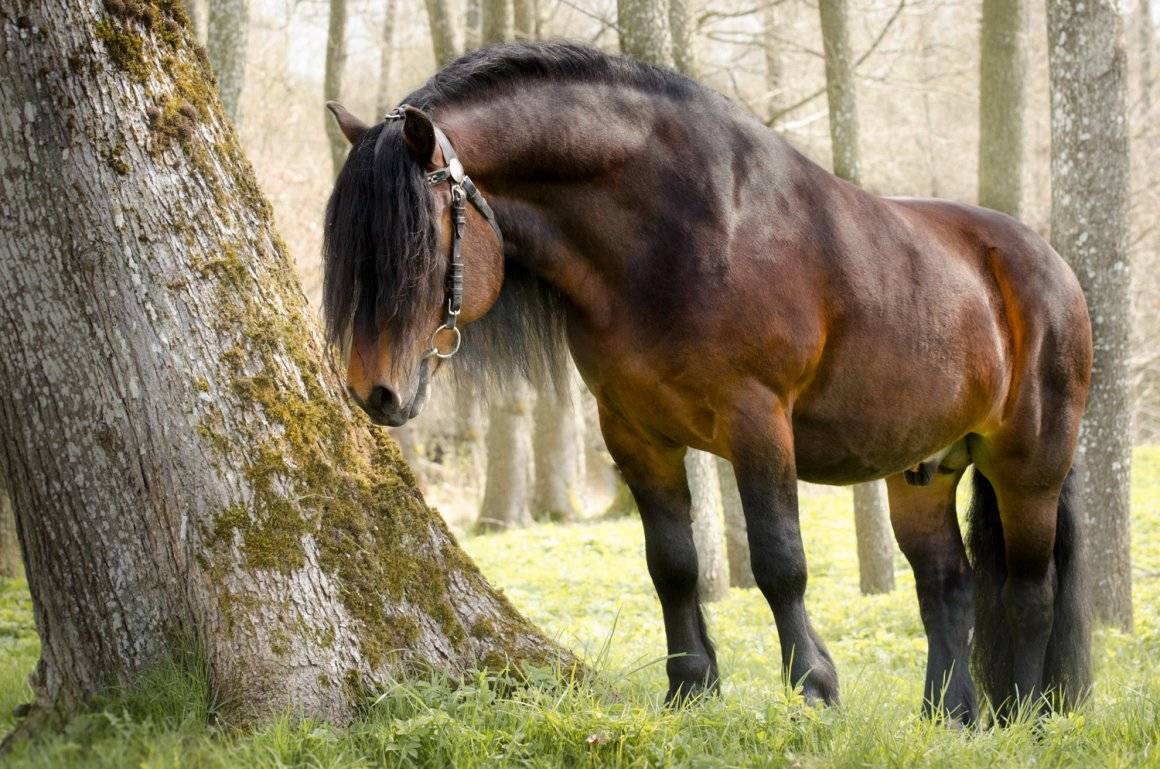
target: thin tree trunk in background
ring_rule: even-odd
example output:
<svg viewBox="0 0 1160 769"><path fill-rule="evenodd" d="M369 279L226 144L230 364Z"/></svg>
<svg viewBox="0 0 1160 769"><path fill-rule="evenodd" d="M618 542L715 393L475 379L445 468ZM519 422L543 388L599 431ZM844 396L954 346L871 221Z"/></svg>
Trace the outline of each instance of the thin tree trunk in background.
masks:
<svg viewBox="0 0 1160 769"><path fill-rule="evenodd" d="M0 472L0 578L12 579L20 576L22 572L20 546L16 528L15 515L8 489L6 480Z"/></svg>
<svg viewBox="0 0 1160 769"><path fill-rule="evenodd" d="M533 516L538 520L573 521L583 513L585 442L583 416L580 411L579 381L571 371L565 391L561 394L549 387L540 392L536 400L534 415L534 454L535 482L531 505Z"/></svg>
<svg viewBox="0 0 1160 769"><path fill-rule="evenodd" d="M342 83L346 59L346 36L347 0L330 0L329 5L328 28L325 53L325 65L323 91L323 102L340 101L342 96ZM328 139L334 177L338 175L345 160L349 144L332 115L325 108L319 111L323 114Z"/></svg>
<svg viewBox="0 0 1160 769"><path fill-rule="evenodd" d="M465 38L464 45L465 51L474 50L480 46L482 38L482 19L481 0L465 0Z"/></svg>
<svg viewBox="0 0 1160 769"><path fill-rule="evenodd" d="M1093 602L1099 619L1128 631L1132 626L1130 535L1131 415L1128 372L1130 337L1128 218L1129 159L1126 108L1126 72L1121 16L1115 0L1047 0L1052 133L1052 199L1051 228L1053 245L1074 268L1087 298L1094 336L1094 360L1091 389L1080 437L1079 454L1088 524L1087 555L1094 587Z"/></svg>
<svg viewBox="0 0 1160 769"><path fill-rule="evenodd" d="M848 32L848 10L846 0L819 0L819 10L824 49L826 83L829 111L833 171L837 176L860 186L859 130L855 83Z"/></svg>
<svg viewBox="0 0 1160 769"><path fill-rule="evenodd" d="M207 4L207 0L187 0L186 5L193 33L196 40L204 45L207 40L208 13Z"/></svg>
<svg viewBox="0 0 1160 769"><path fill-rule="evenodd" d="M778 39L778 3L767 3L762 11L762 26L766 97L766 122L770 121L782 109L784 85L783 81L784 69L781 53L781 44ZM789 0L781 0L787 4Z"/></svg>
<svg viewBox="0 0 1160 769"><path fill-rule="evenodd" d="M36 702L24 732L53 713L69 711L109 687L133 686L139 672L170 660L203 671L225 722L289 711L302 718L346 721L366 706L362 693L427 668L454 676L505 657L542 664L558 650L492 589L423 500L389 436L350 411L337 372L247 160L200 63L181 3L161 4L151 27L99 0L19 0L16 11L41 33L32 35L14 22L0 28L0 176L0 199L19 203L0 219L0 295L0 448L20 531L42 655L32 682Z"/></svg>
<svg viewBox="0 0 1160 769"><path fill-rule="evenodd" d="M240 101L245 76L249 17L249 0L208 0L207 33L206 44L207 54L218 84L218 89L225 112L236 125L240 125L242 115Z"/></svg>
<svg viewBox="0 0 1160 769"><path fill-rule="evenodd" d="M730 571L726 552L725 533L721 510L721 495L714 456L705 452L690 449L686 454L685 465L691 496L691 511L693 535L698 560L698 594L701 600L707 602L716 601L727 595L730 585Z"/></svg>
<svg viewBox="0 0 1160 769"><path fill-rule="evenodd" d="M848 31L848 9L846 0L819 0L819 12L823 39L833 170L836 175L854 184L860 184L860 162L859 129L856 90ZM884 484L877 482L855 486L853 496L855 527L858 537L860 583L865 593L887 592L893 589L893 542ZM863 543L862 537L872 538Z"/></svg>
<svg viewBox="0 0 1160 769"><path fill-rule="evenodd" d="M1027 63L1024 9L1022 0L983 0L980 42L980 129L978 175L978 204L1017 217L1021 215L1023 145L1024 141L1023 118L1025 106L1025 79Z"/></svg>
<svg viewBox="0 0 1160 769"><path fill-rule="evenodd" d="M1151 10L1151 0L1139 0L1138 36L1140 92L1141 114L1146 116L1150 114L1152 106L1155 75L1153 68L1153 57L1155 46L1155 23Z"/></svg>
<svg viewBox="0 0 1160 769"><path fill-rule="evenodd" d="M458 55L458 51L455 41L454 29L448 5L448 0L425 0L433 49L437 67L441 68L454 61Z"/></svg>
<svg viewBox="0 0 1160 769"><path fill-rule="evenodd" d="M894 569L895 544L889 517L888 499L885 484L880 482L858 484L853 487L855 516L855 529L859 567L859 580L861 592L866 595L891 592L895 588Z"/></svg>
<svg viewBox="0 0 1160 769"><path fill-rule="evenodd" d="M653 65L672 68L674 64L668 0L617 0L617 10L620 50L624 54Z"/></svg>
<svg viewBox="0 0 1160 769"><path fill-rule="evenodd" d="M512 0L514 39L520 41L529 41L535 39L536 31L535 8L533 0Z"/></svg>
<svg viewBox="0 0 1160 769"><path fill-rule="evenodd" d="M513 35L512 0L482 0L482 37L483 43L498 43L510 41Z"/></svg>
<svg viewBox="0 0 1160 769"><path fill-rule="evenodd" d="M747 588L756 586L751 563L746 521L732 463L722 458L717 458L717 465L722 501L730 580L731 587Z"/></svg>
<svg viewBox="0 0 1160 769"><path fill-rule="evenodd" d="M487 480L477 526L480 531L493 531L528 526L532 521L530 498L533 460L531 388L526 382L512 386L511 392L495 396L489 410L487 444Z"/></svg>
<svg viewBox="0 0 1160 769"><path fill-rule="evenodd" d="M695 47L695 28L692 16L692 10L693 0L669 0L669 13L674 65L678 71L692 78L697 78L697 61Z"/></svg>
<svg viewBox="0 0 1160 769"><path fill-rule="evenodd" d="M391 97L391 83L393 71L395 30L398 0L385 0L384 7L384 13L381 36L380 71L376 101L377 111L376 118L380 118L393 108Z"/></svg>

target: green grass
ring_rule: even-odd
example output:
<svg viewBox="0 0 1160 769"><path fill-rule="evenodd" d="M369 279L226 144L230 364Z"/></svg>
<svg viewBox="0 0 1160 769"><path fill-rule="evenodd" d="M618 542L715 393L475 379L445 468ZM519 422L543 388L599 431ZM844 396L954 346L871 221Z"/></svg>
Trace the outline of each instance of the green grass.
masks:
<svg viewBox="0 0 1160 769"><path fill-rule="evenodd" d="M816 626L831 649L842 681L843 706L812 710L782 688L777 671L778 645L768 609L756 590L737 591L708 609L724 679L722 696L681 711L664 709L663 628L644 564L640 525L634 520L556 526L470 539L463 543L497 585L542 628L599 666L601 680L568 690L551 684L511 689L483 675L456 687L445 681L399 683L369 706L367 718L345 729L284 718L251 731L223 733L205 725L209 697L204 684L175 669L159 671L137 691L73 721L64 734L21 745L0 764L16 767L223 767L521 766L858 767L1160 767L1160 447L1137 451L1133 494L1136 631L1131 637L1104 630L1096 637L1097 685L1093 697L1078 713L1037 724L1031 718L1004 730L951 731L918 718L925 648L909 571L899 558L895 593L867 598L858 593L848 492L805 497L802 512L811 577L807 599ZM0 729L12 726L11 708L28 697L24 678L36 660L37 647L25 584L0 582Z"/></svg>

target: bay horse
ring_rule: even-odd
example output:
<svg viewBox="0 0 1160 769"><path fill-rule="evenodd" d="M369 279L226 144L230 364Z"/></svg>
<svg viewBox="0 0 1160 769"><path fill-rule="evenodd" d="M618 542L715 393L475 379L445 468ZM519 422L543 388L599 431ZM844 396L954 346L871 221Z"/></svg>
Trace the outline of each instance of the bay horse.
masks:
<svg viewBox="0 0 1160 769"><path fill-rule="evenodd" d="M329 341L346 349L348 393L376 423L398 426L419 413L431 377L452 354L470 377L509 369L536 378L569 352L597 402L603 436L638 505L644 528L647 562L666 624L668 700L678 702L719 684L717 663L696 593L697 568L683 455L690 446L731 460L743 501L755 580L771 606L781 644L783 674L812 702L835 703L839 693L835 667L804 606L807 572L799 526L797 480L847 485L886 477L893 529L913 569L929 650L923 696L926 713L970 723L979 712L968 661L996 709L1031 700L1072 704L1089 688L1090 644L1072 463L1090 378L1093 342L1084 297L1070 268L1037 233L1004 214L947 201L880 198L839 179L809 160L728 99L680 75L573 43L553 42L488 47L469 53L433 76L381 122L368 126L337 104L329 105L352 147L327 204L324 245L324 313ZM968 556L956 517L955 488L969 465L974 465Z"/></svg>

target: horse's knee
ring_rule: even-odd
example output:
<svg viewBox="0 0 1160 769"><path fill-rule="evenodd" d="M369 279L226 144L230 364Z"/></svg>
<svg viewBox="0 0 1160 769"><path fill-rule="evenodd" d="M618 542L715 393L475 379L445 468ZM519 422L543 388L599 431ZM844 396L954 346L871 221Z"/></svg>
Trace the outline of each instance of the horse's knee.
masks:
<svg viewBox="0 0 1160 769"><path fill-rule="evenodd" d="M751 566L755 583L771 603L778 604L801 599L805 592L807 579L807 568L804 553L789 548L776 552L769 549L751 550Z"/></svg>

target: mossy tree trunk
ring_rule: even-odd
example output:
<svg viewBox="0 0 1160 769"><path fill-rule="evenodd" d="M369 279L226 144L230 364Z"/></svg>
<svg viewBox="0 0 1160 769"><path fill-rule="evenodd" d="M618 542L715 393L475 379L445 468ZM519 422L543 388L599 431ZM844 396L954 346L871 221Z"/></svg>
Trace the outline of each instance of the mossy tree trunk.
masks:
<svg viewBox="0 0 1160 769"><path fill-rule="evenodd" d="M487 480L477 525L480 531L494 531L526 526L532 523L530 496L533 475L532 416L532 391L527 383L520 380L506 393L494 395L489 409L487 443Z"/></svg>
<svg viewBox="0 0 1160 769"><path fill-rule="evenodd" d="M1023 118L1025 103L1026 55L1024 9L1022 0L984 0L980 36L980 129L978 175L978 201L980 205L1006 213L1016 218L1020 217L1022 196Z"/></svg>
<svg viewBox="0 0 1160 769"><path fill-rule="evenodd" d="M563 393L547 386L538 395L533 413L534 429L534 457L535 479L531 505L534 518L560 521L573 521L583 512L585 468L585 449L584 420L580 410L580 387L577 375L571 370Z"/></svg>
<svg viewBox="0 0 1160 769"><path fill-rule="evenodd" d="M721 493L729 572L729 582L732 587L748 588L757 586L753 575L746 523L741 498L732 463L722 458L718 458L717 465Z"/></svg>
<svg viewBox="0 0 1160 769"><path fill-rule="evenodd" d="M16 578L22 573L20 547L16 526L15 516L5 477L0 470L0 578Z"/></svg>
<svg viewBox="0 0 1160 769"><path fill-rule="evenodd" d="M859 126L852 52L849 41L847 0L820 0L819 8L821 28L823 37L833 173L854 184L860 184L860 161ZM892 552L893 544L884 484L880 481L861 487L855 487L853 497L855 527L859 541L858 545L860 584L864 593L888 592L894 588Z"/></svg>
<svg viewBox="0 0 1160 769"><path fill-rule="evenodd" d="M325 64L323 88L323 102L340 101L342 96L342 86L346 57L346 36L347 0L329 0L328 27L325 52ZM349 145L337 123L326 108L321 111L327 133L334 176L337 176L343 165Z"/></svg>
<svg viewBox="0 0 1160 769"><path fill-rule="evenodd" d="M1084 472L1083 497L1088 519L1087 539L1096 613L1102 621L1130 631L1132 623L1130 536L1131 415L1128 369L1130 353L1130 276L1128 246L1128 122L1126 112L1126 68L1121 7L1112 0L1049 0L1047 7L1052 134L1052 180L1051 241L1058 252L1071 264L1084 290L1092 323L1094 360L1091 385L1079 445L1079 466Z"/></svg>
<svg viewBox="0 0 1160 769"><path fill-rule="evenodd" d="M458 55L458 49L456 44L453 25L449 9L448 0L425 0L433 49L437 67L441 68L452 62Z"/></svg>
<svg viewBox="0 0 1160 769"><path fill-rule="evenodd" d="M98 0L20 0L0 10L0 196L11 205L0 224L0 362L0 451L17 516L42 653L33 682L38 713L75 706L105 688L131 684L139 672L194 648L227 718L253 718L287 708L303 716L342 721L355 713L365 692L415 670L463 671L486 663L547 661L557 650L492 589L423 500L389 436L352 412L284 246L197 52L180 3L152 3L150 18Z"/></svg>
<svg viewBox="0 0 1160 769"><path fill-rule="evenodd" d="M240 101L245 76L249 19L249 0L208 0L206 47L210 62L216 77L222 104L226 113L235 124L240 124L242 115ZM164 5L167 3L138 3L138 6ZM132 3L126 3L126 7L133 7Z"/></svg>
<svg viewBox="0 0 1160 769"><path fill-rule="evenodd" d="M376 99L377 114L375 118L380 118L392 109L391 90L391 82L393 75L394 51L394 43L398 0L385 0L383 7L383 22L381 31L380 70Z"/></svg>

